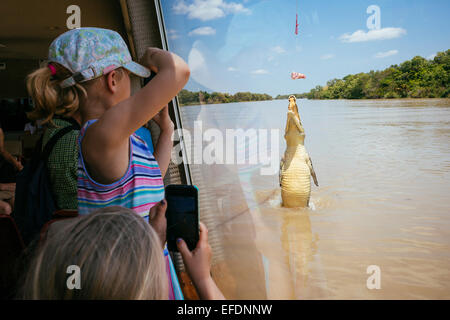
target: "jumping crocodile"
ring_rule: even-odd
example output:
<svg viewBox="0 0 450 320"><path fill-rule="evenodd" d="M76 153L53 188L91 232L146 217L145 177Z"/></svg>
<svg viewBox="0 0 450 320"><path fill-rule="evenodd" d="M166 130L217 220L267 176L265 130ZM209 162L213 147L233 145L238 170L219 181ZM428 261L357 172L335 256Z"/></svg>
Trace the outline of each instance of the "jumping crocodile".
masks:
<svg viewBox="0 0 450 320"><path fill-rule="evenodd" d="M280 163L280 180L282 203L283 207L308 207L311 190L311 181L310 177L312 176L316 186L318 186L316 175L310 158L304 145L305 136L305 132L300 120L295 96L290 96L285 133L284 137L286 141L287 147L283 158Z"/></svg>

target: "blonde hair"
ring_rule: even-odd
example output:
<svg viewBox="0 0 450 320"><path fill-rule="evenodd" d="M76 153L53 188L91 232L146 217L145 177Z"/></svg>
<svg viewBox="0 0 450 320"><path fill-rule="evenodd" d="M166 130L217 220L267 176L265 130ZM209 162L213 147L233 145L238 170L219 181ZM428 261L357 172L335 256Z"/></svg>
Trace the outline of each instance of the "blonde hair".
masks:
<svg viewBox="0 0 450 320"><path fill-rule="evenodd" d="M31 121L42 120L42 124L48 123L53 124L52 120L54 116L70 117L79 110L83 99L88 98L87 90L98 78L87 81L81 84L77 83L71 87L65 88L61 88L60 83L65 79L73 75L68 69L57 63L51 61L51 65L56 69L56 74L52 75L50 68L46 65L36 70L27 76L26 83L28 94L32 97L34 104L34 110L26 114ZM119 80L123 74L123 68L118 68L119 74Z"/></svg>
<svg viewBox="0 0 450 320"><path fill-rule="evenodd" d="M53 233L50 233L31 261L21 292L21 298L28 299L149 299L168 299L168 282L161 244L156 233L146 221L132 210L117 206L113 206L98 210L86 216L76 218ZM80 267L81 281L81 289L68 289L66 283L70 274L66 273L67 269L71 264Z"/></svg>
<svg viewBox="0 0 450 320"><path fill-rule="evenodd" d="M53 77L49 67L45 66L36 70L27 76L26 82L28 93L32 98L34 103L34 110L26 114L30 120L38 120L43 119L42 124L51 123L54 116L57 115L69 117L75 113L79 109L81 96L87 96L86 90L82 85L78 84L68 88L60 88L61 81L71 76L70 71L56 63L52 63L56 70L56 73Z"/></svg>

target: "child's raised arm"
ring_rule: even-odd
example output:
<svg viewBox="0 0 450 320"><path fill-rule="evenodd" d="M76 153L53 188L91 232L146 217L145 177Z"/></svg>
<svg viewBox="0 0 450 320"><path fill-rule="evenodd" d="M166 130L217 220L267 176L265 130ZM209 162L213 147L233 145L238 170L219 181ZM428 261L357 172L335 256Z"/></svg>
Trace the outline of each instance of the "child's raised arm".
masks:
<svg viewBox="0 0 450 320"><path fill-rule="evenodd" d="M83 156L91 169L105 182L115 180L123 174L128 163L129 143L129 137L137 130L157 114L185 85L189 79L190 71L188 66L182 58L170 52L155 48L148 48L141 59L140 63L158 73L148 84L133 95L109 109L93 124L88 128L82 142ZM108 78L107 81L115 81Z"/></svg>
<svg viewBox="0 0 450 320"><path fill-rule="evenodd" d="M153 70L158 70L157 74L151 82L137 92L132 96L106 111L97 122L88 129L96 141L101 140L103 145L107 147L122 143L127 140L129 136L142 126L154 116L174 97L178 94L188 81L190 73L188 65L178 56L170 52L155 48L148 48L140 62ZM86 133L86 142L90 139Z"/></svg>

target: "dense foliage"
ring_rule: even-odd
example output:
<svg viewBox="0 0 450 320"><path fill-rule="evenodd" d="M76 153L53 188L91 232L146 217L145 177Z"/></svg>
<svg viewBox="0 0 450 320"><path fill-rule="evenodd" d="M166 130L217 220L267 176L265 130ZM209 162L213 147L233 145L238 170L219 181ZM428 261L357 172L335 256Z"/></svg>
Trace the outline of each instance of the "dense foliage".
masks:
<svg viewBox="0 0 450 320"><path fill-rule="evenodd" d="M347 76L342 79L335 79L328 81L326 86L317 86L308 93L298 94L297 98L320 99L366 99L389 98L445 98L450 96L450 91L449 87L450 79L450 49L445 52L439 52L431 61L418 56L399 65L394 65L382 71L371 71L368 73L361 73ZM279 95L275 99L286 99L289 95L283 96Z"/></svg>
<svg viewBox="0 0 450 320"><path fill-rule="evenodd" d="M235 102L254 101L258 101L271 100L273 99L270 95L266 94L262 94L246 92L238 92L233 95L226 93L221 93L217 92L209 93L205 91L193 92L186 90L182 90L178 95L179 100L181 105L192 105L209 104L230 103Z"/></svg>

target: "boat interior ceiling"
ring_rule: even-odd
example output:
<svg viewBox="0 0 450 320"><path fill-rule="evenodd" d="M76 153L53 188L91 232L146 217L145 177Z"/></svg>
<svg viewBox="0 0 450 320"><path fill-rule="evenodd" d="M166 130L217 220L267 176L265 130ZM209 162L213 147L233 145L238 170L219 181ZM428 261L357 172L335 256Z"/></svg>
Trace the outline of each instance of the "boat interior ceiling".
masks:
<svg viewBox="0 0 450 320"><path fill-rule="evenodd" d="M0 99L23 97L27 96L24 79L28 73L39 66L40 61L45 60L47 56L49 46L52 40L67 30L66 22L71 14L66 12L69 5L78 5L81 10L81 25L106 28L115 30L121 34L123 38L127 39L121 7L119 0L42 0L38 1L22 0L0 0L0 7L1 16L0 25Z"/></svg>

